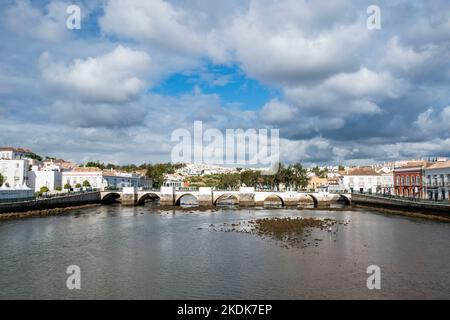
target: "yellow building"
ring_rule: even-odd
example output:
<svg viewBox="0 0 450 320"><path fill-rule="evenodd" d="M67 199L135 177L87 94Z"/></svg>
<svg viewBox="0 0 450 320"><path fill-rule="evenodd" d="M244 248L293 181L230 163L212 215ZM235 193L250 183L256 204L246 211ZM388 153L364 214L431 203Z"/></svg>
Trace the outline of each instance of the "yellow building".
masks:
<svg viewBox="0 0 450 320"><path fill-rule="evenodd" d="M308 190L315 190L321 186L329 184L328 183L328 179L326 178L321 178L314 175L309 178L309 179L307 187Z"/></svg>

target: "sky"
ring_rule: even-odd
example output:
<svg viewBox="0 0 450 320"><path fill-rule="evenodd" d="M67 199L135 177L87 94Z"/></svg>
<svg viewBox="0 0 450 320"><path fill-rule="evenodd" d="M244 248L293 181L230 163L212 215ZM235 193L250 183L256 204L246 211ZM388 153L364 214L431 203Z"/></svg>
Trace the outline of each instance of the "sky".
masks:
<svg viewBox="0 0 450 320"><path fill-rule="evenodd" d="M192 129L194 121L203 121L203 127L220 129L276 128L280 130L280 160L285 163L300 162L309 165L363 164L401 159L450 155L450 2L446 0L422 1L385 1L233 0L225 1L193 0L189 1L135 0L51 1L3 0L0 11L0 145L31 148L36 153L78 162L93 161L110 162L120 164L170 161L173 144L170 139L172 132L179 128ZM67 7L72 4L81 7L81 30L66 28ZM379 5L381 16L381 29L367 29L368 5Z"/></svg>

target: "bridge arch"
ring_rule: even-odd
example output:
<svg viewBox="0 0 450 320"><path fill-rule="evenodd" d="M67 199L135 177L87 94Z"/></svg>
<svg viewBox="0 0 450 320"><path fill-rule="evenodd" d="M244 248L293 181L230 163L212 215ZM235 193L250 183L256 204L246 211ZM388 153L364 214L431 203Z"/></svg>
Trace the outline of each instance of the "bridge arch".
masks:
<svg viewBox="0 0 450 320"><path fill-rule="evenodd" d="M344 201L345 205L351 205L351 201L349 197L346 195L340 194L339 197L338 201L339 200L340 200Z"/></svg>
<svg viewBox="0 0 450 320"><path fill-rule="evenodd" d="M229 193L226 193L221 195L214 201L214 205L217 206L219 204L220 206L220 202L227 200L232 200L230 204L239 204L240 200L238 195Z"/></svg>
<svg viewBox="0 0 450 320"><path fill-rule="evenodd" d="M111 193L106 193L101 199L101 203L104 204L112 203L117 202L121 202L121 197L120 193L114 192L109 192Z"/></svg>
<svg viewBox="0 0 450 320"><path fill-rule="evenodd" d="M284 199L280 196L273 194L269 194L271 195L266 196L263 201L264 206L265 205L267 201L273 201L275 198L275 201L279 200L281 204L281 206L285 207Z"/></svg>
<svg viewBox="0 0 450 320"><path fill-rule="evenodd" d="M307 196L308 196L312 199L314 207L317 207L319 203L319 202L316 196L315 196L311 194L307 194Z"/></svg>
<svg viewBox="0 0 450 320"><path fill-rule="evenodd" d="M137 204L140 205L144 205L146 200L151 199L153 199L159 201L160 199L160 198L156 193L150 192L148 193L142 194L138 199Z"/></svg>
<svg viewBox="0 0 450 320"><path fill-rule="evenodd" d="M175 205L177 206L181 206L181 202L183 198L189 196L196 200L195 201L197 206L199 205L199 201L198 197L197 197L194 195L190 193L187 193L183 194L176 198Z"/></svg>

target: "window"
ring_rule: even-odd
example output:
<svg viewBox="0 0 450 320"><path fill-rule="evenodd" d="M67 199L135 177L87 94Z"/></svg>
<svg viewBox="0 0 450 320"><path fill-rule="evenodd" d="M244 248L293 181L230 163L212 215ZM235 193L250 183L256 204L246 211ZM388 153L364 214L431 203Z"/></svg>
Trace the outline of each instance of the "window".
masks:
<svg viewBox="0 0 450 320"><path fill-rule="evenodd" d="M401 185L404 185L404 180L405 182L404 177L405 176L402 176L401 179Z"/></svg>
<svg viewBox="0 0 450 320"><path fill-rule="evenodd" d="M415 178L413 175L411 178L411 184L414 185L415 185Z"/></svg>
<svg viewBox="0 0 450 320"><path fill-rule="evenodd" d="M410 176L407 176L406 179L406 185L410 185Z"/></svg>

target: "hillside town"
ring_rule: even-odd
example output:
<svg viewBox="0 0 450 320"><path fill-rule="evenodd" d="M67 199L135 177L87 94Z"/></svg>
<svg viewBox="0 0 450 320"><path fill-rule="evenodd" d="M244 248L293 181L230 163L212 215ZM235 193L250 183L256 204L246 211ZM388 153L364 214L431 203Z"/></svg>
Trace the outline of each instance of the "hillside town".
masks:
<svg viewBox="0 0 450 320"><path fill-rule="evenodd" d="M439 201L450 201L450 160L444 157L435 157L427 159L415 159L373 164L369 166L332 166L303 168L300 164L281 168L286 171L297 171L297 180L287 175L269 180L256 168L235 168L202 164L182 164L168 170L160 170L161 182L152 174L151 165L138 167L134 166L128 167L124 170L120 166L110 165L105 166L98 163L79 165L64 160L46 157L45 160L28 149L12 147L1 147L0 152L0 201L31 198L37 196L54 195L87 190L118 190L124 187L134 187L141 190L163 187L171 187L175 189L194 188L201 186L209 186L215 188L231 188L241 186L250 186L254 181L256 189L276 189L281 191L300 190L315 192L337 193L344 192L373 193L391 196ZM250 173L258 173L255 177L245 178ZM232 182L225 184L220 182L225 178Z"/></svg>

